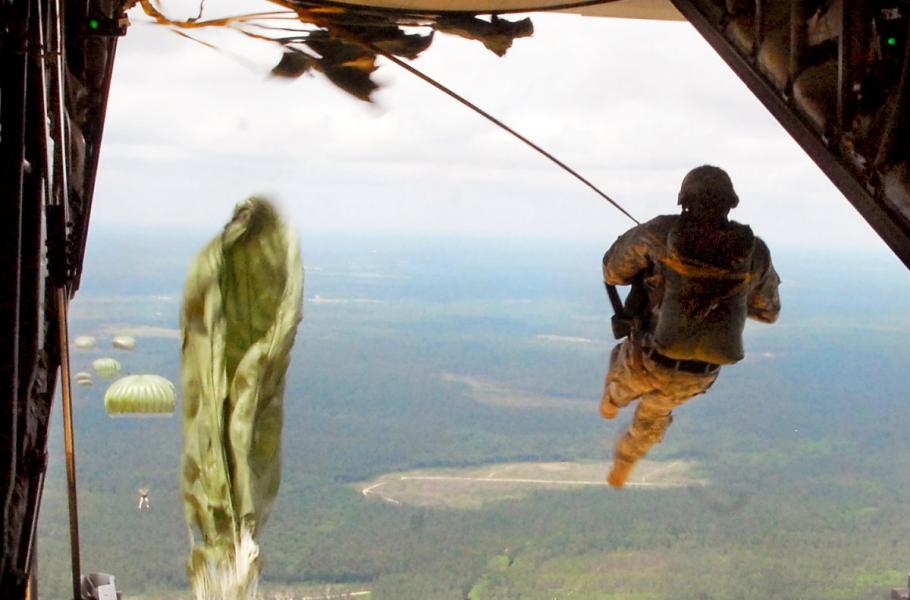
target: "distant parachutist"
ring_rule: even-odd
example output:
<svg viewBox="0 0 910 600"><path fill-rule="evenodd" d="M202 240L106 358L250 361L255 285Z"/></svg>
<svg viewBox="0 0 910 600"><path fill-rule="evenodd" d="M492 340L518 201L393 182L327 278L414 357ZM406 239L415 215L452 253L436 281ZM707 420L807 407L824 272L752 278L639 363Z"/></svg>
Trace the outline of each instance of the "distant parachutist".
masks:
<svg viewBox="0 0 910 600"><path fill-rule="evenodd" d="M112 346L117 349L130 351L134 349L136 345L135 337L123 335L121 336L115 336L112 341Z"/></svg>
<svg viewBox="0 0 910 600"><path fill-rule="evenodd" d="M104 379L113 379L118 376L121 370L121 364L116 360L112 358L100 358L93 361L92 365L97 374Z"/></svg>
<svg viewBox="0 0 910 600"><path fill-rule="evenodd" d="M77 349L84 350L89 350L95 348L96 344L96 339L91 336L79 336L74 339L74 344Z"/></svg>
<svg viewBox="0 0 910 600"><path fill-rule="evenodd" d="M109 386L104 396L104 404L107 414L112 417L169 416L173 413L176 405L176 390L174 384L164 377L154 374L134 374L120 378Z"/></svg>
<svg viewBox="0 0 910 600"><path fill-rule="evenodd" d="M139 512L144 513L150 512L149 493L149 488L139 488L138 491L139 497L139 501L138 508Z"/></svg>
<svg viewBox="0 0 910 600"><path fill-rule="evenodd" d="M77 373L74 377L76 384L82 386L93 386L93 381L92 376L90 373L82 371Z"/></svg>

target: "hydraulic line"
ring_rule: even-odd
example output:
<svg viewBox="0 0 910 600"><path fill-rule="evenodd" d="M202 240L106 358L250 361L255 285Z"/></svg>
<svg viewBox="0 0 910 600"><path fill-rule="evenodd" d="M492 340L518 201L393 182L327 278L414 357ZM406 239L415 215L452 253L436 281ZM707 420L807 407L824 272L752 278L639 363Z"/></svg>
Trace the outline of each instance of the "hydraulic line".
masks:
<svg viewBox="0 0 910 600"><path fill-rule="evenodd" d="M68 317L67 313L68 299L65 287L58 287L56 291L56 301L58 310L60 354L61 384L63 408L65 457L67 480L69 516L71 550L71 561L74 599L78 599L80 595L81 570L80 561L76 478L75 463L75 440L73 424L72 404L68 334Z"/></svg>

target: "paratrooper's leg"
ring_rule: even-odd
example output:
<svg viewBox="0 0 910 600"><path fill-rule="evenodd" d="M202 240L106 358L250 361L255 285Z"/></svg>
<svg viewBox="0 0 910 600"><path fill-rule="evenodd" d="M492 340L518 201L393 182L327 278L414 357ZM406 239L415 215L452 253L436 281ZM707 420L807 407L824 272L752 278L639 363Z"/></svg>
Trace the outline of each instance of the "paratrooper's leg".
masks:
<svg viewBox="0 0 910 600"><path fill-rule="evenodd" d="M636 463L647 454L651 448L662 441L666 431L672 422L672 411L691 398L707 391L717 378L717 371L707 374L695 374L663 369L649 362L646 366L646 370L651 373L659 387L641 397L632 422L624 436L619 440L614 453L614 464L607 481L615 487L623 487Z"/></svg>
<svg viewBox="0 0 910 600"><path fill-rule="evenodd" d="M608 477L608 482L615 487L623 487L636 463L647 454L652 447L661 442L667 429L672 422L672 413L665 396L659 392L654 392L641 397L632 422L627 431L619 441L614 452L614 462L613 467Z"/></svg>
<svg viewBox="0 0 910 600"><path fill-rule="evenodd" d="M633 359L634 345L627 339L616 345L611 352L609 369L605 379L604 389L600 406L600 412L602 417L609 420L615 418L623 407L652 389L647 377L642 373L640 369L636 369Z"/></svg>

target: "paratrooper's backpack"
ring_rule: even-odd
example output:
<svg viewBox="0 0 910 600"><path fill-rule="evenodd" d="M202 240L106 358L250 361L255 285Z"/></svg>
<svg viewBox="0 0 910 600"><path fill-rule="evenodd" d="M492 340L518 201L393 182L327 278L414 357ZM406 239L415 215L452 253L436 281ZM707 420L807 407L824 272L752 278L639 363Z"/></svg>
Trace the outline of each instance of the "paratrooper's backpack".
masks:
<svg viewBox="0 0 910 600"><path fill-rule="evenodd" d="M721 228L707 226L684 216L671 228L667 238L667 256L656 266L664 272L665 286L659 308L654 338L657 351L668 357L680 360L697 360L715 364L732 364L744 358L742 335L747 315L747 303L755 239L750 227L734 222L725 223Z"/></svg>

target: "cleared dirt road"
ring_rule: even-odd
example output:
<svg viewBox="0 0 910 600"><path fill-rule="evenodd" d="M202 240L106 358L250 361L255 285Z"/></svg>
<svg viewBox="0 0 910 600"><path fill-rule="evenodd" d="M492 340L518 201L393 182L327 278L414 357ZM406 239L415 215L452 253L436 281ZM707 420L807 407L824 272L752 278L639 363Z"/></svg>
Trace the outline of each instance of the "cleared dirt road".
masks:
<svg viewBox="0 0 910 600"><path fill-rule="evenodd" d="M447 506L465 508L476 508L487 502L519 498L528 495L538 488L565 489L585 487L609 487L604 478L609 465L584 463L511 463L453 471L422 471L388 474L362 485L360 492L365 497L374 497L395 505ZM681 461L658 463L644 461L635 476L627 485L628 488L675 488L707 485L707 481L693 478L691 474L692 464Z"/></svg>

